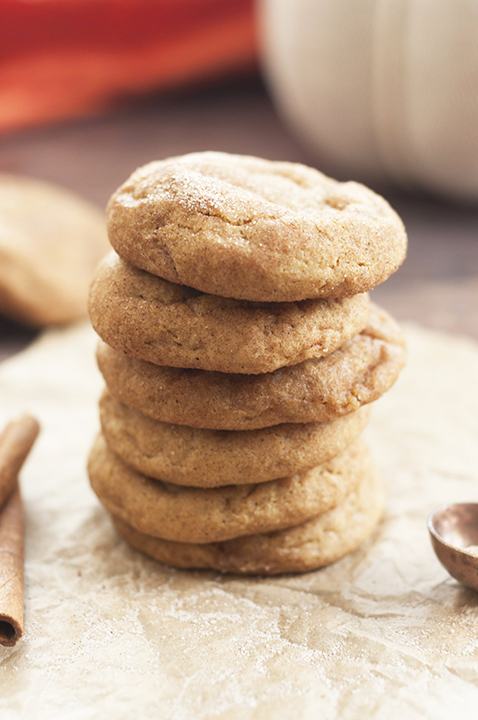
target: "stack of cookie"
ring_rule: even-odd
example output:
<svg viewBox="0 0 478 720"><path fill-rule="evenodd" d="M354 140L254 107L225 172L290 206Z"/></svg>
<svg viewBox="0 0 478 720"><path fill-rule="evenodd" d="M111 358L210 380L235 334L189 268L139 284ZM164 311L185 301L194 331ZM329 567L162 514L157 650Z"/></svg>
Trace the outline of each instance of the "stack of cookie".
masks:
<svg viewBox="0 0 478 720"><path fill-rule="evenodd" d="M399 218L384 200L358 183L338 183L305 166L209 152L151 163L138 170L113 196L108 207L109 236L114 249L97 271L90 292L90 319L99 336L98 363L107 385L100 402L101 432L89 456L89 474L93 489L112 516L117 530L134 546L168 565L243 573L274 573L310 570L329 563L358 547L371 534L382 512L382 488L361 435L368 418L368 406L393 384L404 362L403 337L392 317L369 302L367 291L387 278L403 262L407 238Z"/></svg>

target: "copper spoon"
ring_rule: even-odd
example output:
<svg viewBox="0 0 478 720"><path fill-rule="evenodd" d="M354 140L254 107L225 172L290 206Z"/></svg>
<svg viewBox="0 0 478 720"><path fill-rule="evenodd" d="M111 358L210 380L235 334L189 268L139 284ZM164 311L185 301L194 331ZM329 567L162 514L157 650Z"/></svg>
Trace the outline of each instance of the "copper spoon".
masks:
<svg viewBox="0 0 478 720"><path fill-rule="evenodd" d="M464 585L478 591L478 503L458 503L438 507L428 516L428 528L434 550L440 562L452 576Z"/></svg>

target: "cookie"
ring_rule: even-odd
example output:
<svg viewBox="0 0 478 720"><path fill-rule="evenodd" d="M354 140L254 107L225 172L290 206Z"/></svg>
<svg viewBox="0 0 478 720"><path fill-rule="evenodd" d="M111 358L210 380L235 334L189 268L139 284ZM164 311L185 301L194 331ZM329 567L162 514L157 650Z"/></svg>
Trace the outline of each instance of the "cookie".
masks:
<svg viewBox="0 0 478 720"><path fill-rule="evenodd" d="M369 414L367 407L325 423L292 424L278 425L260 430L240 431L221 431L200 429L166 423L152 419L116 400L106 389L100 401L100 413L102 432L108 446L129 466L150 477L186 486L209 487L263 482L297 473L313 467L332 458L346 448L364 430Z"/></svg>
<svg viewBox="0 0 478 720"><path fill-rule="evenodd" d="M207 568L229 573L274 575L282 573L310 571L322 567L338 560L359 547L371 534L380 520L383 510L384 501L382 484L371 465L357 485L341 503L332 509L297 526L275 532L238 537L224 542L202 544L182 543L165 540L139 532L120 518L113 516L113 522L118 532L134 547L162 563L179 568Z"/></svg>
<svg viewBox="0 0 478 720"><path fill-rule="evenodd" d="M367 327L330 355L260 375L227 374L156 366L150 363L126 357L100 342L97 357L99 367L112 395L127 405L153 418L169 423L201 428L232 430L249 430L285 423L303 423L328 421L353 411L377 399L392 386L405 362L404 336L397 324L388 313L372 303Z"/></svg>
<svg viewBox="0 0 478 720"><path fill-rule="evenodd" d="M289 302L321 297L343 297L365 292L382 282L399 267L406 254L406 234L401 220L385 200L364 186L353 182L341 183L303 165L214 152L203 152L150 163L139 169L114 193L108 205L107 222L110 241L118 254L133 265L176 283L183 284L210 294L254 301Z"/></svg>
<svg viewBox="0 0 478 720"><path fill-rule="evenodd" d="M103 213L94 205L64 189L39 180L0 174L0 313L13 319L31 326L66 323L86 316L89 284L98 261L110 250Z"/></svg>
<svg viewBox="0 0 478 720"><path fill-rule="evenodd" d="M338 504L366 472L368 455L362 440L357 441L336 457L308 471L265 483L226 486L214 488L183 487L148 478L129 467L107 447L101 434L91 450L88 467L91 485L103 505L112 513L142 533L180 542L204 543L221 541L244 535L266 532L296 525Z"/></svg>
<svg viewBox="0 0 478 720"><path fill-rule="evenodd" d="M252 303L209 295L175 284L133 267L122 260L113 252L102 263L95 276L90 292L89 309L92 325L101 338L114 348L128 355L162 365L235 373L259 374L330 353L366 326L370 301L365 293L351 298L307 300L296 303Z"/></svg>

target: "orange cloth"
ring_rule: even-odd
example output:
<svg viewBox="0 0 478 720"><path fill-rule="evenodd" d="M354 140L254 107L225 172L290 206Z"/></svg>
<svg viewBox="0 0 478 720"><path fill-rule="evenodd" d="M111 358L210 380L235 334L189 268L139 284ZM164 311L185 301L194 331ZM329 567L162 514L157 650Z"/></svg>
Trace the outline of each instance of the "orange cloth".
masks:
<svg viewBox="0 0 478 720"><path fill-rule="evenodd" d="M120 96L177 86L238 70L255 68L256 62L256 43L252 0L113 0L37 0L33 3L22 0L3 0L0 6L0 132L64 117L88 114L104 107Z"/></svg>

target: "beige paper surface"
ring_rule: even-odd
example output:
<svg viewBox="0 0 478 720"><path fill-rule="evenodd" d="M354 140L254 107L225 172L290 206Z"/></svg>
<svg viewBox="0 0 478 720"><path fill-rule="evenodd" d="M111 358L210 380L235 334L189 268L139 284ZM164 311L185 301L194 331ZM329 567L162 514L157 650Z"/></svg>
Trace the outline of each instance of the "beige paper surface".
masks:
<svg viewBox="0 0 478 720"><path fill-rule="evenodd" d="M434 556L426 529L427 514L437 505L447 501L478 500L478 345L466 339L408 327L409 363L394 388L374 406L368 434L377 461L386 476L389 492L387 515L377 534L357 552L325 570L294 576L244 579L207 572L185 572L164 568L129 548L116 534L88 484L85 467L87 453L98 426L97 400L103 385L94 361L95 336L86 325L47 334L26 352L0 365L0 420L2 424L25 411L37 416L43 429L21 473L26 518L25 633L17 647L0 649L0 717L4 720L68 720L154 718L181 720L358 719L475 719L478 702L478 594L465 589L447 575Z"/></svg>

